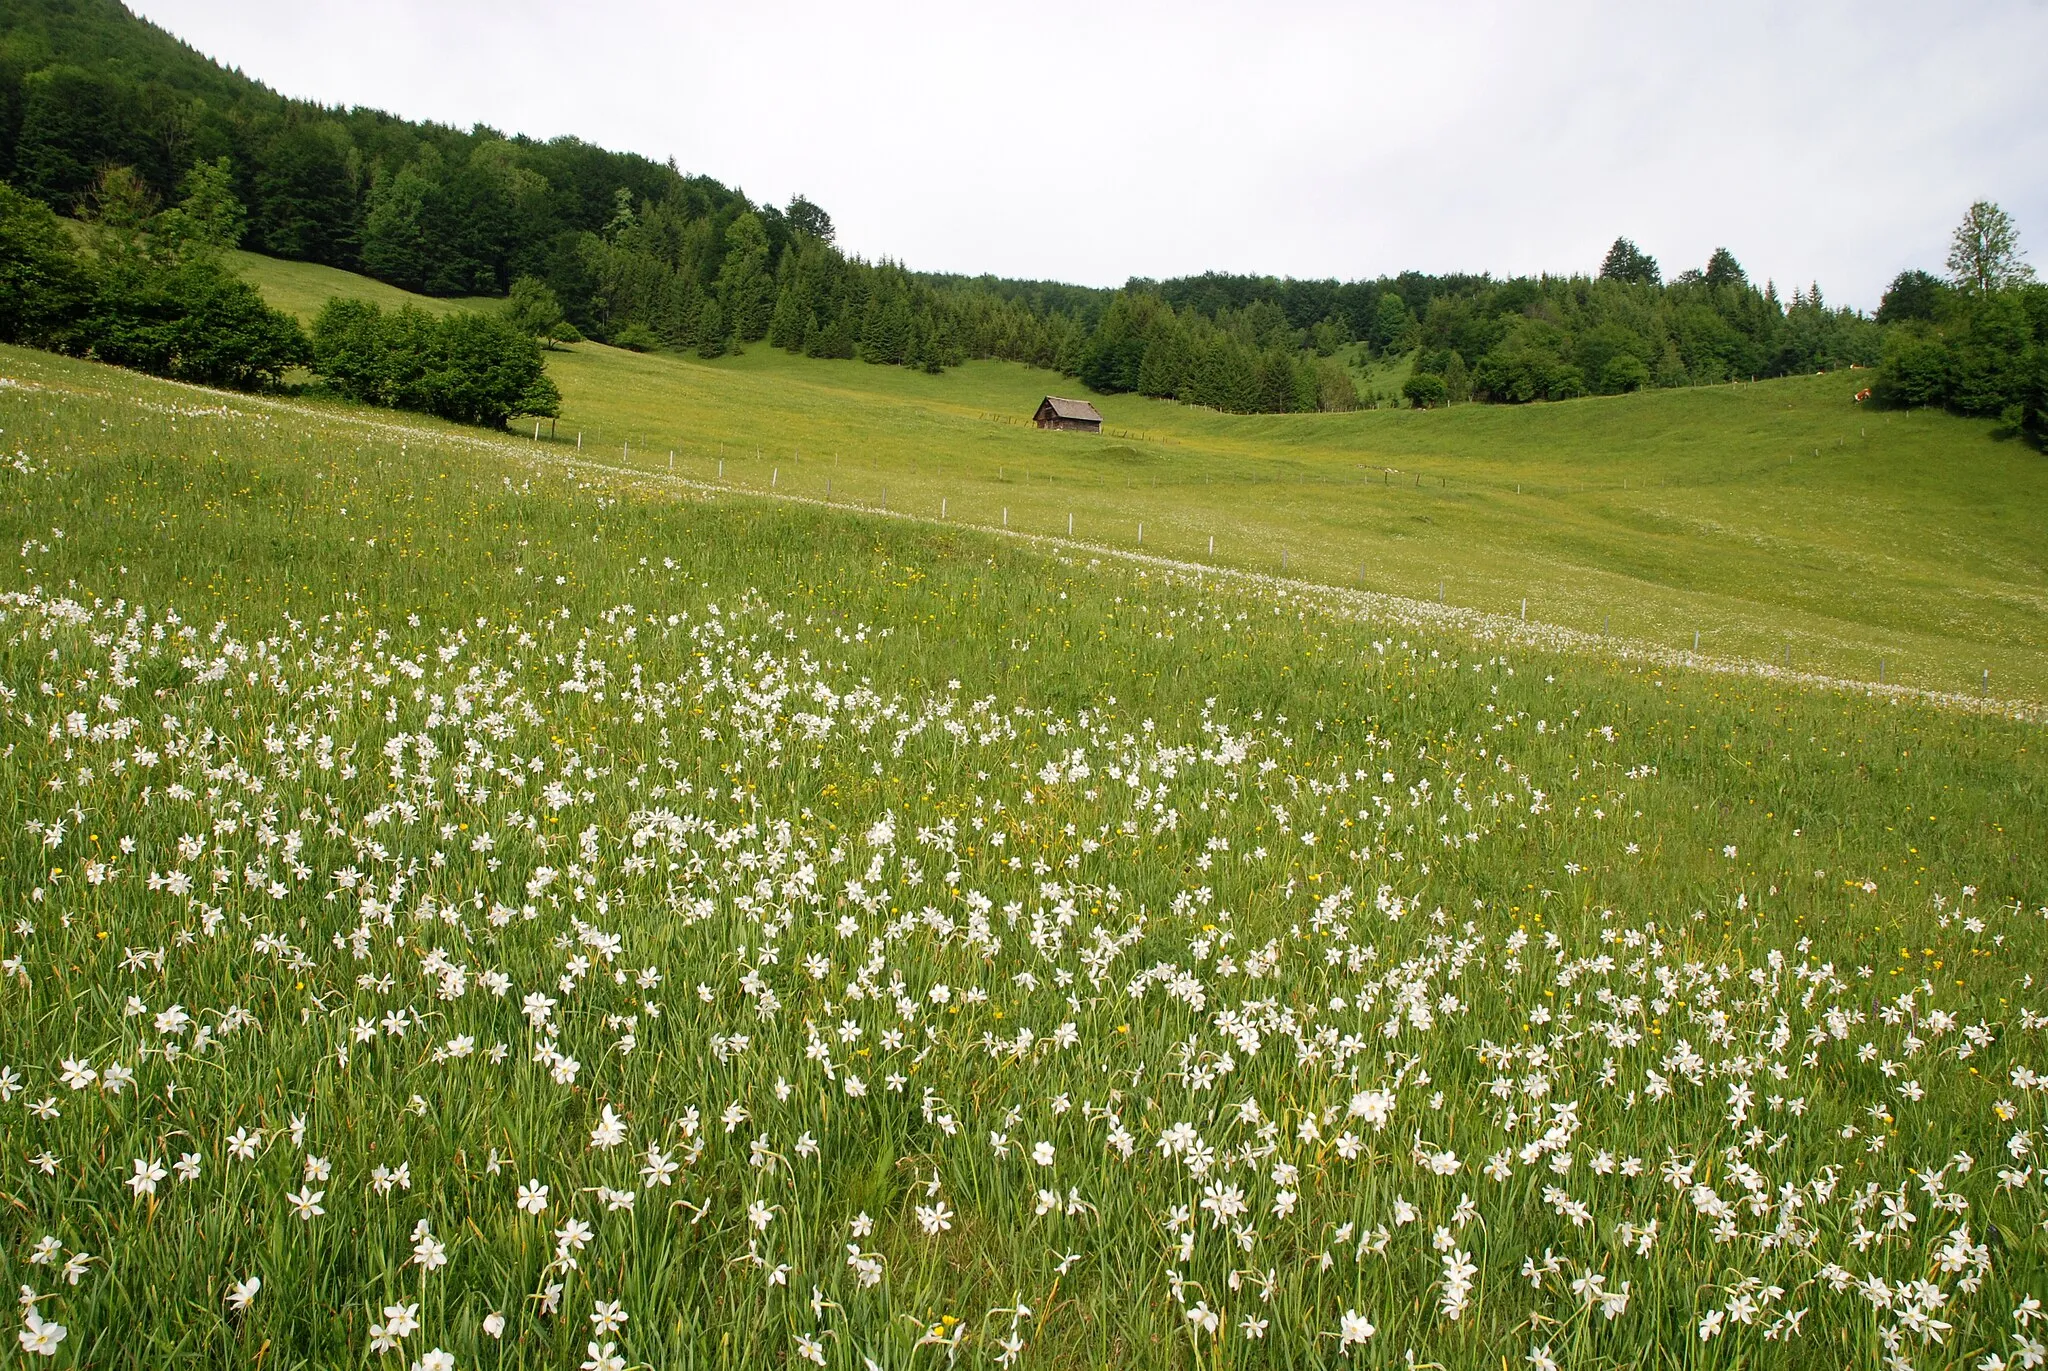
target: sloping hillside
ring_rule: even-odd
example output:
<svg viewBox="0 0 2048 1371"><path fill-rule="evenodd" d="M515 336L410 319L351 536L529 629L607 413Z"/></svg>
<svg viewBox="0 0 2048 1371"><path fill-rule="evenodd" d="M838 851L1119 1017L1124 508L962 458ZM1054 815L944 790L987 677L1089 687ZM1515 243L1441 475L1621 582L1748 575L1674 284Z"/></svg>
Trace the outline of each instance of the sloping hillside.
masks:
<svg viewBox="0 0 2048 1371"><path fill-rule="evenodd" d="M551 354L550 370L565 394L560 439L647 462L740 484L1063 536L1110 544L1144 549L1485 608L1572 627L1705 651L1964 691L1982 688L1986 669L2000 693L2048 694L2048 462L2024 443L1998 439L1991 424L1932 411L1870 412L1852 402L1861 372L1525 406L1240 417L1130 395L1098 397L1107 437L1039 433L1024 422L1041 396L1074 386L1058 374L1010 363L975 362L943 374L796 357L762 345L715 361L583 344ZM279 305L307 315L330 292L449 308L349 273L243 256L251 277Z"/></svg>

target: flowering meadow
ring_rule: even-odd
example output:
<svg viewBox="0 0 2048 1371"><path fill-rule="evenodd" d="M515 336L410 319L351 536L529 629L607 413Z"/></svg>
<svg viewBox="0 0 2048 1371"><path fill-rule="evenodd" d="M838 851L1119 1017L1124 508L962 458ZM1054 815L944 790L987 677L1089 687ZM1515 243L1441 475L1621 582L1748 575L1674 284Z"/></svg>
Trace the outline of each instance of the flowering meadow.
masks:
<svg viewBox="0 0 2048 1371"><path fill-rule="evenodd" d="M0 523L17 558L0 579L0 1254L16 1298L6 1352L20 1365L470 1368L1097 1366L2038 1367L2048 1362L2048 836L2037 724L1485 643L1397 615L1357 617L1261 588L590 474L538 448L198 392L11 351L0 357Z"/></svg>

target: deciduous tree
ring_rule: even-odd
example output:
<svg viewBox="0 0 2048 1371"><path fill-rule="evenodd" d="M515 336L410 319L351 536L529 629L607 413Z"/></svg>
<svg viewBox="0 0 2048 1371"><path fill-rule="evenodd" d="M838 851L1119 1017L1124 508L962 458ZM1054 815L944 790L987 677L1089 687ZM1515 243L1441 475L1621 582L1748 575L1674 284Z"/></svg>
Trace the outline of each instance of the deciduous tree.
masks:
<svg viewBox="0 0 2048 1371"><path fill-rule="evenodd" d="M1974 202L1953 234L1947 265L1952 282L1958 289L1980 295L2032 280L2034 273L2020 252L2017 226L2002 208L1989 201Z"/></svg>

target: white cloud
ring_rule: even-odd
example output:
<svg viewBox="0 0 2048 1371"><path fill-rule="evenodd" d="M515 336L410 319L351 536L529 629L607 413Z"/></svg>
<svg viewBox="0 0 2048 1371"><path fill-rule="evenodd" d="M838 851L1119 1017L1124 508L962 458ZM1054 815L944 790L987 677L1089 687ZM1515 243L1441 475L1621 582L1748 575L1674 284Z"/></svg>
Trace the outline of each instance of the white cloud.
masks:
<svg viewBox="0 0 2048 1371"><path fill-rule="evenodd" d="M1084 4L851 6L821 3L690 6L619 0L578 4L137 0L143 15L287 94L542 137L566 134L667 159L777 203L800 191L828 207L849 250L900 257L914 267L1105 283L1214 269L1347 278L1413 270L1590 271L1617 232L1630 235L1674 273L1722 245L1784 290L1817 278L1833 300L1870 307L1900 267L1939 269L1949 228L1976 197L2003 202L2048 268L2048 94L2037 59L2048 47L2048 7L2019 0L1952 8L1892 3L1769 5Z"/></svg>

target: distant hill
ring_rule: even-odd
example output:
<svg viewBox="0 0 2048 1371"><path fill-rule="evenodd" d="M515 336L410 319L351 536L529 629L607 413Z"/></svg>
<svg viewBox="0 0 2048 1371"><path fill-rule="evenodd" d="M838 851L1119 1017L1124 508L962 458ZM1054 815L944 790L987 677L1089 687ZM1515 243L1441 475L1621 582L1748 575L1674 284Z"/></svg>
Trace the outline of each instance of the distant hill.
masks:
<svg viewBox="0 0 2048 1371"><path fill-rule="evenodd" d="M632 201L678 201L708 214L752 208L736 190L634 154L609 152L568 137L541 144L480 128L463 131L360 109L343 110L290 99L209 59L112 0L0 0L0 175L65 211L82 205L103 166L130 165L167 201L194 160L231 157L250 220L248 247L267 254L358 270L433 294L498 293L519 273L546 271L550 252L573 247L574 234L606 226L624 193ZM786 242L790 229L771 223L771 235Z"/></svg>

